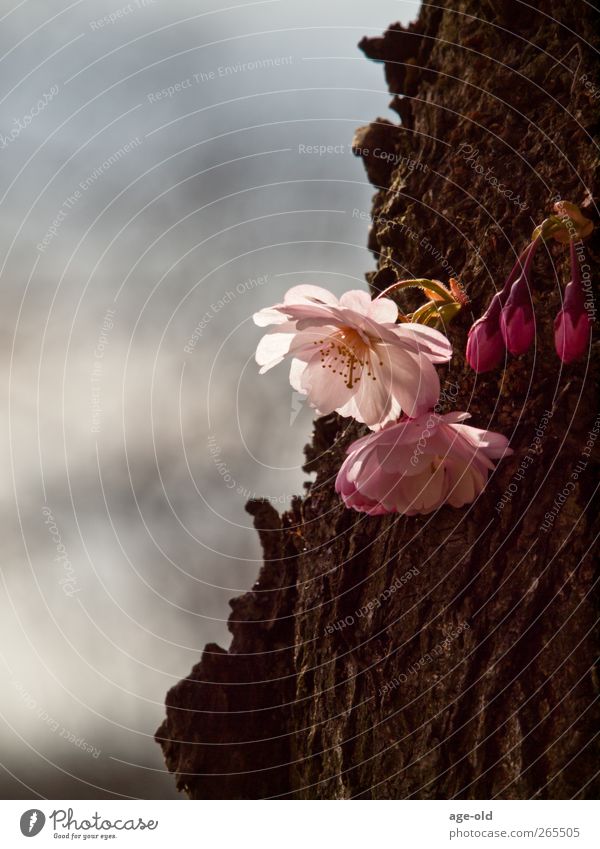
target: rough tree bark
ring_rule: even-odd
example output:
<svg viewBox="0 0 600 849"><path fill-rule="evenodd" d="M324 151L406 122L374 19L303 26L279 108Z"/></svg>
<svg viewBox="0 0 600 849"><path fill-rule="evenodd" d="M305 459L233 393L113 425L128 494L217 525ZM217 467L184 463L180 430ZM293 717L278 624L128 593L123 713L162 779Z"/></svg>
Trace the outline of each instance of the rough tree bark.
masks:
<svg viewBox="0 0 600 849"><path fill-rule="evenodd" d="M582 798L594 795L597 679L592 674L595 646L591 550L596 512L589 503L596 483L591 459L576 481L572 476L594 427L593 366L586 360L565 368L554 353L552 325L569 272L565 249L557 245L536 259L538 335L535 350L492 373L476 376L464 361L466 331L481 313L537 221L549 213L557 196L579 203L598 222L596 176L598 124L598 17L591 4L558 0L453 0L423 7L415 24L391 26L384 36L360 42L366 56L382 61L400 125L380 119L357 132L355 148L376 188L370 244L379 262L368 282L375 293L403 275L445 279L456 269L472 301L448 330L456 352L442 379L455 397L442 407L470 410L473 424L509 435L515 456L503 461L477 504L459 511L445 508L433 517L365 517L343 509L332 484L348 444L365 430L334 415L317 420L305 467L317 477L283 517L260 500L249 505L264 548L265 562L253 590L232 602L230 651L209 644L191 675L168 692L167 717L156 735L179 787L194 798ZM597 274L598 235L585 243L586 260ZM541 528L547 512L558 512L546 533ZM395 154L388 161L373 153L378 148Z"/></svg>

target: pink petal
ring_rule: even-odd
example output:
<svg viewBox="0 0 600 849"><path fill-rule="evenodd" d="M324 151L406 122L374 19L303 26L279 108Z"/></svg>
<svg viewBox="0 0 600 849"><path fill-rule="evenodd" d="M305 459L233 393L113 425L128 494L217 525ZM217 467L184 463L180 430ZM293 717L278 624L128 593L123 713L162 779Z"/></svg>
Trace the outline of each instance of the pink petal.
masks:
<svg viewBox="0 0 600 849"><path fill-rule="evenodd" d="M500 316L500 327L506 348L514 355L521 355L529 349L535 337L536 328L534 315L530 305L514 307L505 307Z"/></svg>
<svg viewBox="0 0 600 849"><path fill-rule="evenodd" d="M392 414L393 400L391 392L391 380L386 379L378 364L378 359L376 354L369 352L358 383L355 383L352 395L356 411L355 417L360 421L370 426L378 426L385 422L388 416Z"/></svg>
<svg viewBox="0 0 600 849"><path fill-rule="evenodd" d="M338 362L333 359L332 354L324 358L318 352L307 364L302 377L300 390L306 393L312 406L316 408L320 415L325 415L332 412L346 403L353 390L347 386L344 378L339 372L334 375L333 370Z"/></svg>
<svg viewBox="0 0 600 849"><path fill-rule="evenodd" d="M477 472L474 468L462 466L456 463L446 463L449 480L449 488L447 502L455 508L459 508L473 501L483 489L485 484L485 478Z"/></svg>
<svg viewBox="0 0 600 849"><path fill-rule="evenodd" d="M345 293L340 297L339 302L341 307L349 308L359 314L368 314L371 308L372 304L371 298L367 292L362 290L352 290Z"/></svg>
<svg viewBox="0 0 600 849"><path fill-rule="evenodd" d="M368 317L374 321L380 323L387 323L394 324L397 319L399 310L394 301L388 298L376 298L371 303L368 310Z"/></svg>
<svg viewBox="0 0 600 849"><path fill-rule="evenodd" d="M337 324L340 321L337 307L326 305L311 303L295 304L285 305L282 309L289 319L309 325L318 322L324 322Z"/></svg>
<svg viewBox="0 0 600 849"><path fill-rule="evenodd" d="M401 444L399 445L382 445L376 448L378 462L385 467L387 471L391 473L411 475L417 474L418 458L414 446Z"/></svg>
<svg viewBox="0 0 600 849"><path fill-rule="evenodd" d="M444 424L450 424L461 423L471 418L471 414L466 412L451 412L443 415L443 420Z"/></svg>
<svg viewBox="0 0 600 849"><path fill-rule="evenodd" d="M396 329L400 338L411 342L416 348L415 350L428 356L431 361L437 363L446 362L451 358L453 349L446 336L434 329L417 323L405 323L397 326Z"/></svg>
<svg viewBox="0 0 600 849"><path fill-rule="evenodd" d="M581 357L587 352L591 333L591 323L586 313L582 312L575 316L575 323L572 314L568 311L562 310L555 319L555 347L558 355L562 361L568 364Z"/></svg>
<svg viewBox="0 0 600 849"><path fill-rule="evenodd" d="M466 350L466 359L473 370L480 373L494 369L506 357L506 346L497 320L492 316L484 316L473 324L469 332Z"/></svg>
<svg viewBox="0 0 600 849"><path fill-rule="evenodd" d="M301 284L289 289L284 297L284 305L319 302L337 307L338 301L336 296L328 290L318 286L310 284Z"/></svg>
<svg viewBox="0 0 600 849"><path fill-rule="evenodd" d="M358 511L376 515L386 512L395 512L406 515L428 514L446 503L454 507L460 507L475 500L485 487L489 473L494 467L490 456L509 451L506 438L502 435L461 424L467 413L454 413L442 416L430 411L414 419L403 419L353 443L339 473L335 488L341 493L346 505Z"/></svg>
<svg viewBox="0 0 600 849"><path fill-rule="evenodd" d="M425 514L431 512L441 506L444 502L446 477L443 463L433 472L429 469L421 475L403 479L403 487L405 495L410 501L410 510Z"/></svg>
<svg viewBox="0 0 600 849"><path fill-rule="evenodd" d="M484 454L488 457L496 459L514 453L508 446L508 439L503 435L492 431L482 430L469 425L462 425L459 432L462 438L467 441L479 452Z"/></svg>
<svg viewBox="0 0 600 849"><path fill-rule="evenodd" d="M433 408L439 399L440 389L439 377L429 358L424 355L416 355L389 347L382 356L393 387L393 394L399 403L404 413L412 419Z"/></svg>
<svg viewBox="0 0 600 849"><path fill-rule="evenodd" d="M289 349L289 353L296 358L301 359L307 362L314 356L327 341L329 336L336 331L336 327L326 326L321 327L312 327L305 330L298 331L295 335Z"/></svg>

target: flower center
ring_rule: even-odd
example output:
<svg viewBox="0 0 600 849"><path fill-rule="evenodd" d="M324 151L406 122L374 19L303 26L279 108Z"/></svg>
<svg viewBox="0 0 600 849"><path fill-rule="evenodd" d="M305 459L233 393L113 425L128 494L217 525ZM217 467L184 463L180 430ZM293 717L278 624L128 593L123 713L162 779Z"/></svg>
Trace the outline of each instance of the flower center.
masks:
<svg viewBox="0 0 600 849"><path fill-rule="evenodd" d="M337 332L313 343L318 346L322 368L329 368L333 374L339 375L345 382L347 387L351 388L360 381L365 365L367 366L367 376L373 380L377 380L376 376L372 373L367 355L371 349L356 329L344 327Z"/></svg>

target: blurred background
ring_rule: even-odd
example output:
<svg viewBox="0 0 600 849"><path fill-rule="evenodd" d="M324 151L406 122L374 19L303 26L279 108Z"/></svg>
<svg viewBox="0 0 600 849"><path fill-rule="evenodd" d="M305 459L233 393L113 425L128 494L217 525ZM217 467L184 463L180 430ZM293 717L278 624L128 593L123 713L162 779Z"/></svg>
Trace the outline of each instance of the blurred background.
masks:
<svg viewBox="0 0 600 849"><path fill-rule="evenodd" d="M355 128L389 112L382 67L365 59L355 45L363 35L378 35L392 22L414 19L419 3L388 0L265 0L227 5L213 0L1 0L0 5L0 194L1 352L4 437L1 457L0 780L2 798L176 798L176 790L152 736L163 716L165 692L189 671L208 640L228 646L228 600L253 585L261 560L258 538L243 507L250 496L265 496L281 511L303 487L303 446L310 436L312 413L290 389L286 364L261 377L252 357L261 332L252 322L252 312L278 301L289 286L312 281L336 291L365 286L364 273L375 266L366 246L372 188L349 146Z"/></svg>

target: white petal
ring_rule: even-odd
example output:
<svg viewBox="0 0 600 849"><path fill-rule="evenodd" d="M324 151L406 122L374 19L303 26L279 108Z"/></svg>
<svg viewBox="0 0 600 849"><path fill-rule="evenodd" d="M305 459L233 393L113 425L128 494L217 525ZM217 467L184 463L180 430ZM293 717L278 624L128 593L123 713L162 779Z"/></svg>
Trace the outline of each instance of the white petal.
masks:
<svg viewBox="0 0 600 849"><path fill-rule="evenodd" d="M281 333L271 331L262 337L258 344L255 356L257 364L261 366L260 373L262 374L282 361L288 352L294 335L293 333Z"/></svg>
<svg viewBox="0 0 600 849"><path fill-rule="evenodd" d="M299 359L294 358L291 362L290 373L289 380L290 378L290 383L293 389L305 395L306 393L302 386L302 377L308 363Z"/></svg>
<svg viewBox="0 0 600 849"><path fill-rule="evenodd" d="M260 327L264 327L273 324L279 324L286 323L288 320L287 316L281 312L279 306L275 306L273 307L265 308L255 313L253 316L254 323Z"/></svg>

